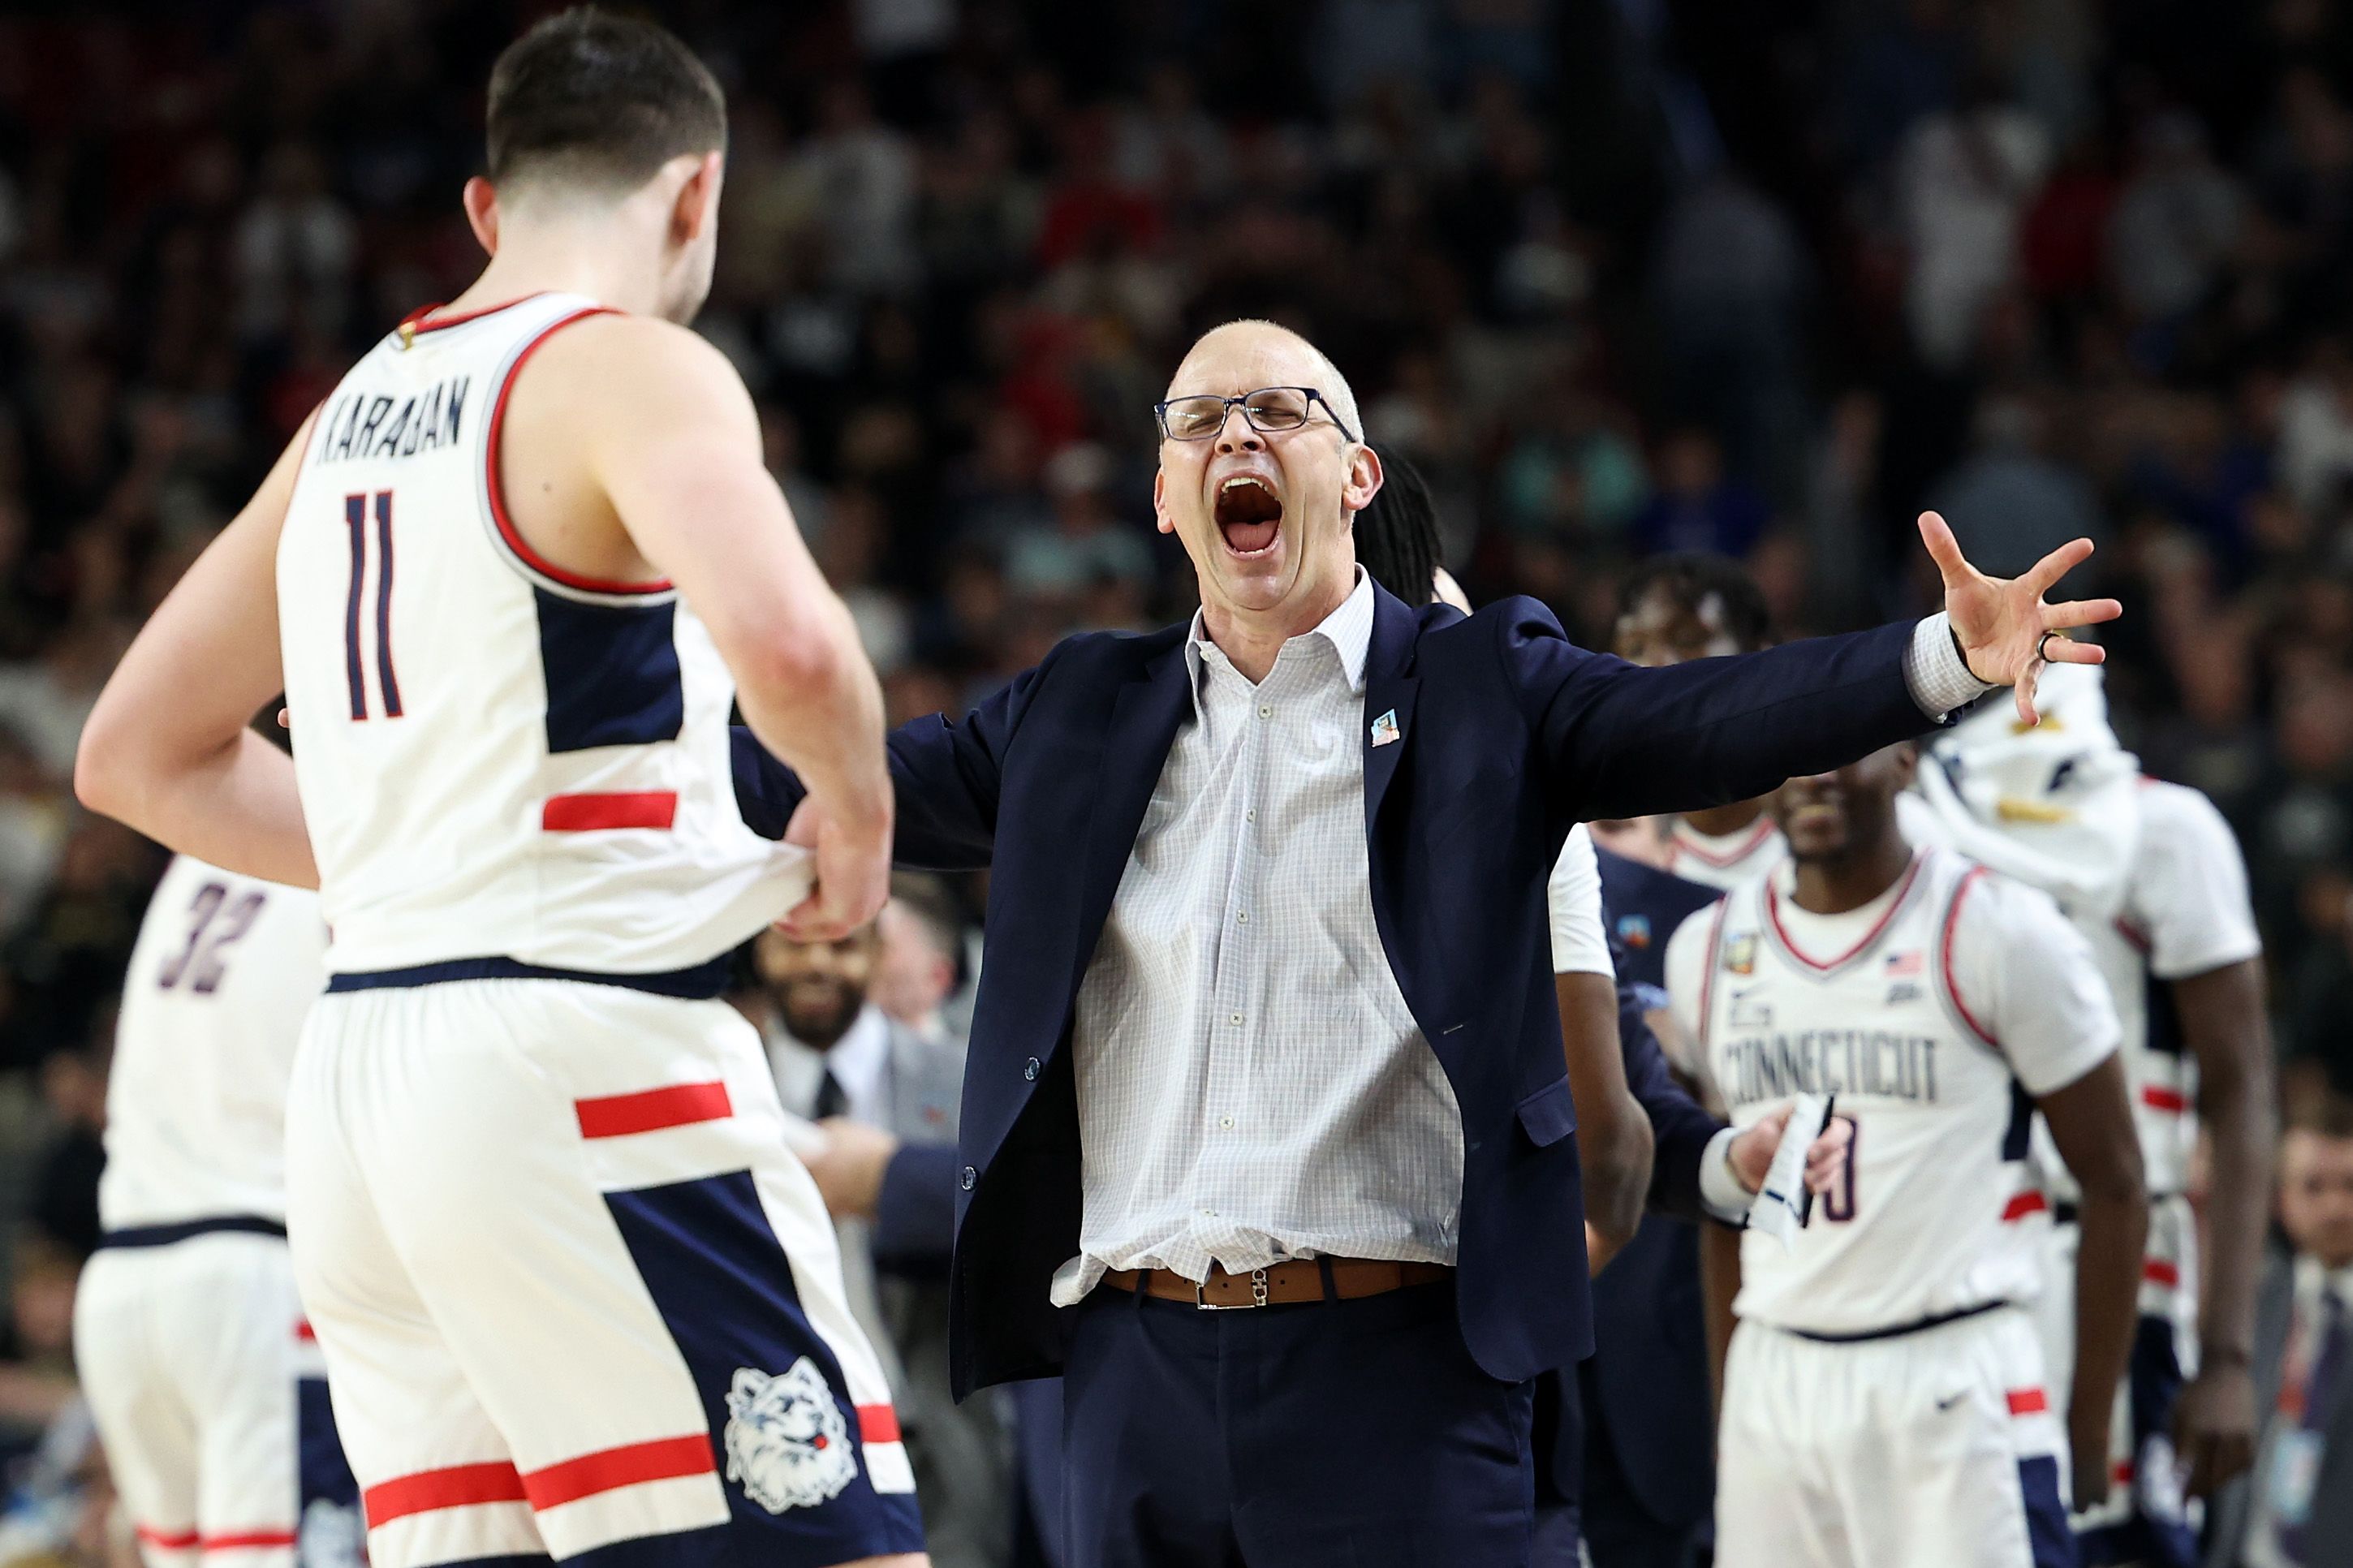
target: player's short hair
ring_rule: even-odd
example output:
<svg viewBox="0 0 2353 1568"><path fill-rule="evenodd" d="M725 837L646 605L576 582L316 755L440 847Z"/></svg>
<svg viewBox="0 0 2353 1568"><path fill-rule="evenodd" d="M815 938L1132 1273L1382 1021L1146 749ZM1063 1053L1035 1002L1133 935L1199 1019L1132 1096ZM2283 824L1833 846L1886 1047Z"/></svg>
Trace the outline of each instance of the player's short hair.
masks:
<svg viewBox="0 0 2353 1568"><path fill-rule="evenodd" d="M1356 559L1375 582L1412 607L1431 601L1437 570L1442 563L1442 545L1434 501L1425 479L1411 462L1399 456L1383 460L1384 482L1370 504L1356 514L1353 527Z"/></svg>
<svg viewBox="0 0 2353 1568"><path fill-rule="evenodd" d="M635 190L674 157L726 148L726 110L723 92L708 68L675 36L655 24L582 5L539 22L502 52L491 73L486 120L487 174L493 184L546 179L611 191Z"/></svg>
<svg viewBox="0 0 2353 1568"><path fill-rule="evenodd" d="M1722 554L1704 552L1677 552L1651 556L1636 563L1623 581L1619 596L1619 615L1630 615L1651 595L1663 593L1683 609L1696 615L1712 596L1719 602L1725 631L1734 638L1743 652L1768 647L1772 640L1770 611L1761 589L1738 562Z"/></svg>
<svg viewBox="0 0 2353 1568"><path fill-rule="evenodd" d="M2353 1097L2330 1089L2314 1097L2292 1100L2285 1110L2283 1131L2306 1132L2330 1141L2353 1139Z"/></svg>

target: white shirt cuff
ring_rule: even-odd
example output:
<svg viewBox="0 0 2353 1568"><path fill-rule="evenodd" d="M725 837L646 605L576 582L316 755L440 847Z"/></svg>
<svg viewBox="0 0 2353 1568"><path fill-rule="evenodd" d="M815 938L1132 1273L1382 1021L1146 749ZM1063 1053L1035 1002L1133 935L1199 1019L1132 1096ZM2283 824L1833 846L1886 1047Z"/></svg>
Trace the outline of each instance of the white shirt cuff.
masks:
<svg viewBox="0 0 2353 1568"><path fill-rule="evenodd" d="M1947 614L1941 611L1919 622L1904 658L1904 674L1910 695L1926 715L1939 721L1993 688L1972 674L1957 647Z"/></svg>
<svg viewBox="0 0 2353 1568"><path fill-rule="evenodd" d="M1735 1129L1726 1126L1716 1133L1704 1151L1700 1173L1700 1194L1704 1205L1714 1217L1736 1226L1744 1224L1754 1197L1741 1184L1730 1163L1730 1147L1736 1135Z"/></svg>

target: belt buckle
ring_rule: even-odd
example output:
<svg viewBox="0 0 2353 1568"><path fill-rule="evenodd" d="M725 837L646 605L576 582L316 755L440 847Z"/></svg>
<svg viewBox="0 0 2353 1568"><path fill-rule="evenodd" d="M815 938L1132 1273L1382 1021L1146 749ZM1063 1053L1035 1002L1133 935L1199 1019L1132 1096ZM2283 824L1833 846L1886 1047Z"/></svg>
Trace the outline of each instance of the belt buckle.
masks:
<svg viewBox="0 0 2353 1568"><path fill-rule="evenodd" d="M1252 1298L1250 1301L1227 1304L1208 1301L1204 1295L1206 1281L1195 1282L1195 1305L1198 1310L1237 1310L1265 1307L1270 1304L1267 1270L1261 1267L1250 1271L1251 1292Z"/></svg>

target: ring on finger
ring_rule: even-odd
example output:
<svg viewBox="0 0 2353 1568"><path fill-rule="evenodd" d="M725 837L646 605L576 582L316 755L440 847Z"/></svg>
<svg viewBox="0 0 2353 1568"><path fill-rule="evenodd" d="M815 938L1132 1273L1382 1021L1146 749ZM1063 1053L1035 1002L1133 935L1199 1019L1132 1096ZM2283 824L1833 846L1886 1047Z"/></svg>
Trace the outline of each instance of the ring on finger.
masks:
<svg viewBox="0 0 2353 1568"><path fill-rule="evenodd" d="M2054 637L2063 635L2055 628L2045 630L2038 639L2034 652L2035 660L2049 663L2046 647L2049 641Z"/></svg>

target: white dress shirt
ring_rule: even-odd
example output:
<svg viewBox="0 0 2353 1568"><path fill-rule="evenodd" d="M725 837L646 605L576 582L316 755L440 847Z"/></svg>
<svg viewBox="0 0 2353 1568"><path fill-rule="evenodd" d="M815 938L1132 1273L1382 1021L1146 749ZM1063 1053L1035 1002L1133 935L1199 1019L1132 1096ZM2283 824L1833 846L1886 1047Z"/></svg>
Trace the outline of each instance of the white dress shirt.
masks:
<svg viewBox="0 0 2353 1568"><path fill-rule="evenodd" d="M1361 568L1353 593L1318 627L1284 643L1265 679L1253 686L1208 639L1198 613L1186 650L1196 710L1171 746L1077 999L1072 1043L1082 1161L1082 1252L1056 1273L1052 1300L1064 1306L1084 1298L1106 1269L1166 1268L1198 1281L1214 1263L1238 1272L1315 1255L1454 1264L1463 1166L1461 1120L1451 1087L1407 1007L1375 926L1364 818L1365 676L1376 603ZM1905 656L1906 682L1926 710L1940 714L1986 689L1966 672L1940 615L1922 623Z"/></svg>
<svg viewBox="0 0 2353 1568"><path fill-rule="evenodd" d="M889 1063L889 1029L887 1017L871 1003L865 1005L849 1029L830 1048L823 1051L801 1042L786 1029L779 1018L768 1034L765 1047L785 1109L802 1118L812 1114L825 1072L829 1070L842 1089L846 1103L844 1114L855 1121L887 1129L892 1127L891 1109L887 1101L885 1078Z"/></svg>

